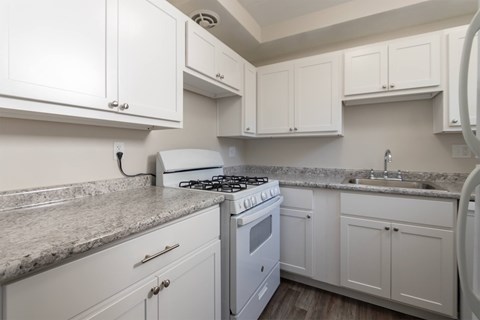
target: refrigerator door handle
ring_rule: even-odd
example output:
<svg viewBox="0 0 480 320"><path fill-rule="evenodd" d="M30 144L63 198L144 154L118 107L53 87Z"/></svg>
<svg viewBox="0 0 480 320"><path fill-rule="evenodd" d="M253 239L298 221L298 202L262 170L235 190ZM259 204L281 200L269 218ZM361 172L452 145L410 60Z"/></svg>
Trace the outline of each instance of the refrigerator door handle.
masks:
<svg viewBox="0 0 480 320"><path fill-rule="evenodd" d="M474 133L471 127L468 103L468 74L469 64L472 46L475 35L480 28L480 11L478 11L473 18L467 30L461 57L459 79L459 109L463 136L467 144L477 157L480 157L480 139Z"/></svg>
<svg viewBox="0 0 480 320"><path fill-rule="evenodd" d="M480 318L480 296L475 293L471 279L468 280L466 260L466 226L468 206L472 193L480 183L480 165L477 165L467 178L462 189L460 201L456 229L456 248L459 276L462 290L469 305L475 315Z"/></svg>

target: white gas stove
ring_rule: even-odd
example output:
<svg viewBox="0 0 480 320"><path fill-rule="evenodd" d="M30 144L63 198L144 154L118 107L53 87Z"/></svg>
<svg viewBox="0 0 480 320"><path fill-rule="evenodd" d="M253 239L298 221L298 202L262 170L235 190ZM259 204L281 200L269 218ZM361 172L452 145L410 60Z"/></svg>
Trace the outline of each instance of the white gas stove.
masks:
<svg viewBox="0 0 480 320"><path fill-rule="evenodd" d="M219 153L214 151L195 149L180 149L159 152L157 159L157 185L166 187L185 188L200 192L214 192L224 195L225 199L220 208L222 260L222 319L256 319L261 313L280 283L279 268L279 257L280 253L279 242L279 207L283 199L279 190L278 181L273 181L265 177L231 176L225 176L223 170L223 161Z"/></svg>

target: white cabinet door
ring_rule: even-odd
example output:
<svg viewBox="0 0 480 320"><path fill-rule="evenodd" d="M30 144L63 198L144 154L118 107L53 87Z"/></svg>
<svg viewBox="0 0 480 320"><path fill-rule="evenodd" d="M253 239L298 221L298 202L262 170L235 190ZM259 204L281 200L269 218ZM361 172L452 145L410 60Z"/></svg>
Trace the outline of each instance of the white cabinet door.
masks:
<svg viewBox="0 0 480 320"><path fill-rule="evenodd" d="M384 43L379 45L371 46L346 51L344 56L345 62L344 70L345 84L344 93L347 95L361 94L379 92L387 90L388 82L388 66L387 47Z"/></svg>
<svg viewBox="0 0 480 320"><path fill-rule="evenodd" d="M391 240L389 223L370 220L345 217L341 217L341 285L346 287L389 299L390 295L390 273L391 267L390 250Z"/></svg>
<svg viewBox="0 0 480 320"><path fill-rule="evenodd" d="M440 35L436 34L409 38L403 40L393 41L388 45L389 63L388 61L389 79L389 90L396 90L425 87L432 86L436 86L440 84Z"/></svg>
<svg viewBox="0 0 480 320"><path fill-rule="evenodd" d="M215 243L199 251L189 258L165 272L158 275L160 290L158 295L159 307L159 319L178 320L192 319L207 320L220 320L220 241L216 241Z"/></svg>
<svg viewBox="0 0 480 320"><path fill-rule="evenodd" d="M207 76L215 79L216 69L216 39L200 27L193 23L188 22L186 25L187 27L186 50L186 66Z"/></svg>
<svg viewBox="0 0 480 320"><path fill-rule="evenodd" d="M257 134L263 134L286 133L293 131L294 107L294 89L293 64L289 63L281 63L257 69L258 75L257 117Z"/></svg>
<svg viewBox="0 0 480 320"><path fill-rule="evenodd" d="M244 116L243 114L244 122L244 127L243 129L245 133L252 134L256 134L256 122L257 100L257 77L256 68L252 65L248 63L245 63L244 71L244 87L243 106Z"/></svg>
<svg viewBox="0 0 480 320"><path fill-rule="evenodd" d="M118 45L119 49L118 60L119 69L118 74L119 100L121 112L141 116L180 121L182 117L182 113L183 81L181 64L183 60L183 46L178 41L183 33L183 24L178 22L179 16L175 8L163 0L120 0L118 9L119 17ZM128 109L123 109L124 103L128 103Z"/></svg>
<svg viewBox="0 0 480 320"><path fill-rule="evenodd" d="M443 106L448 108L448 125L454 127L458 127L460 131L461 124L459 112L459 72L461 56L466 30L466 28L463 28L448 32L448 99L448 106ZM475 37L473 42L468 73L468 100L469 106L470 122L472 125L476 125L477 77L477 68L478 64L477 49L477 38Z"/></svg>
<svg viewBox="0 0 480 320"><path fill-rule="evenodd" d="M295 123L294 130L300 132L336 131L340 130L341 123L341 114L342 106L339 87L340 59L338 55L333 54L331 55L323 55L312 58L302 59L295 63Z"/></svg>
<svg viewBox="0 0 480 320"><path fill-rule="evenodd" d="M447 314L453 315L454 306L452 304L457 293L455 281L456 275L454 248L454 236L453 231L398 224L392 224L392 299L412 305Z"/></svg>
<svg viewBox="0 0 480 320"><path fill-rule="evenodd" d="M223 83L236 89L240 89L241 85L242 73L243 65L241 57L227 47L226 47L218 43L217 48L217 55L216 59L217 65L217 72L219 80Z"/></svg>
<svg viewBox="0 0 480 320"><path fill-rule="evenodd" d="M312 212L308 211L281 208L280 213L280 266L282 270L310 277L312 274L312 258L313 254L312 249L313 238L312 231Z"/></svg>
<svg viewBox="0 0 480 320"><path fill-rule="evenodd" d="M116 99L115 72L111 73L111 69L116 67L115 24L109 21L112 7L108 0L74 0L70 1L54 0L0 0L0 94L3 95L56 103L108 110L108 102Z"/></svg>
<svg viewBox="0 0 480 320"><path fill-rule="evenodd" d="M140 320L154 320L158 319L158 299L152 294L152 289L157 286L157 278L152 278L151 280L139 286L135 285L128 289L104 302L99 306L95 307L93 311L88 311L73 318L73 320L129 320L133 319Z"/></svg>

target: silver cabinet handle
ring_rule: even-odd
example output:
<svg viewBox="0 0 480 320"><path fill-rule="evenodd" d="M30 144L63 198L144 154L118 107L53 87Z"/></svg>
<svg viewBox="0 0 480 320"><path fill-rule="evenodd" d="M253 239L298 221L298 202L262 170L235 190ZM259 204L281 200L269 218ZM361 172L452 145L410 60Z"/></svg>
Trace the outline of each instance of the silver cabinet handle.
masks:
<svg viewBox="0 0 480 320"><path fill-rule="evenodd" d="M129 109L129 104L127 103L125 103L120 106L120 110L125 110Z"/></svg>
<svg viewBox="0 0 480 320"><path fill-rule="evenodd" d="M108 107L113 108L115 108L119 106L119 105L118 101L115 100L111 102L108 104Z"/></svg>
<svg viewBox="0 0 480 320"><path fill-rule="evenodd" d="M154 295L158 295L159 291L160 293L160 287L158 286L154 286L156 287L151 288L151 293Z"/></svg>
<svg viewBox="0 0 480 320"><path fill-rule="evenodd" d="M458 119L452 119L451 122L452 123L454 124L458 123Z"/></svg>
<svg viewBox="0 0 480 320"><path fill-rule="evenodd" d="M146 255L144 259L140 261L142 262L140 263L145 263L162 255L179 247L179 244L177 244L170 246L166 246L165 249L155 254L151 255Z"/></svg>
<svg viewBox="0 0 480 320"><path fill-rule="evenodd" d="M162 282L163 287L167 288L169 287L171 282L169 281L171 280L167 279L163 281Z"/></svg>

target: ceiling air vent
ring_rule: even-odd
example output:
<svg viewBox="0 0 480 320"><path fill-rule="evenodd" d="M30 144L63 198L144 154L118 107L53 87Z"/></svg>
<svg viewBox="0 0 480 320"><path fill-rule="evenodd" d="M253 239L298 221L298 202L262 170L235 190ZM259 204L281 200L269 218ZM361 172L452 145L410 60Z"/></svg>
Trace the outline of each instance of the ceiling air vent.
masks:
<svg viewBox="0 0 480 320"><path fill-rule="evenodd" d="M209 29L215 27L220 21L219 15L211 10L201 9L202 10L197 10L191 13L190 14L191 19L193 20L201 26L206 29Z"/></svg>

